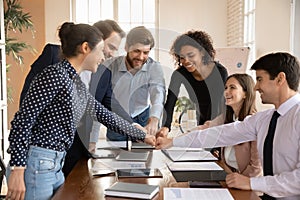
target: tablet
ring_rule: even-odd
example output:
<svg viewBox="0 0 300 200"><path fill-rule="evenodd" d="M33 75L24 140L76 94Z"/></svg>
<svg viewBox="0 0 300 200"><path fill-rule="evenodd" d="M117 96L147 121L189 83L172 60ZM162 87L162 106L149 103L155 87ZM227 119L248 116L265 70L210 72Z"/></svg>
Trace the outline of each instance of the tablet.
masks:
<svg viewBox="0 0 300 200"><path fill-rule="evenodd" d="M120 169L116 170L116 173L118 178L128 178L132 177L137 178L150 178L148 177L158 178L162 177L162 175L159 169L156 168L152 169L147 168L145 169Z"/></svg>

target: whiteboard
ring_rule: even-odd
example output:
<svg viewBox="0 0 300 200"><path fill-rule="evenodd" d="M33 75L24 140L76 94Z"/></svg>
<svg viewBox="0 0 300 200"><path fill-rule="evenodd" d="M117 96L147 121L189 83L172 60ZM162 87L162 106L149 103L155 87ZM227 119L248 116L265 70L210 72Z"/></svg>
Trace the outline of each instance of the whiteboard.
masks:
<svg viewBox="0 0 300 200"><path fill-rule="evenodd" d="M216 48L216 50L215 61L220 62L225 68L226 66L229 75L235 73L246 73L247 69L248 59L250 48L248 47L226 47L222 48Z"/></svg>

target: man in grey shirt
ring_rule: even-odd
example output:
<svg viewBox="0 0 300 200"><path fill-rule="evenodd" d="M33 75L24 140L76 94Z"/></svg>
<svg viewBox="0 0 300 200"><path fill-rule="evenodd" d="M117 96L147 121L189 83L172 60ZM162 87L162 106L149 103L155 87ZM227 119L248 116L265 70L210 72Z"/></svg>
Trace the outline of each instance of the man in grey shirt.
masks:
<svg viewBox="0 0 300 200"><path fill-rule="evenodd" d="M162 114L165 97L165 82L162 68L160 64L149 57L149 53L154 46L154 39L150 31L143 26L139 26L130 30L126 38L125 49L127 53L126 56L120 56L103 63L111 70L112 76L112 82L113 94L125 111L130 115L134 122L138 123L146 128L148 133L153 135L157 133L160 118ZM107 134L107 139L115 141L122 141L126 140L126 136L123 136L108 129ZM112 111L118 113L112 104Z"/></svg>

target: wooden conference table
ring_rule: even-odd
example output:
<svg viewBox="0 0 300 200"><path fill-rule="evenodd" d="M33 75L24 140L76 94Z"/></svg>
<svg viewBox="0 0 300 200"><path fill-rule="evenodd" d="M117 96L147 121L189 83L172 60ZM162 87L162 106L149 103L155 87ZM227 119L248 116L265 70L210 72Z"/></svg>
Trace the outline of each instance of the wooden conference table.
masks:
<svg viewBox="0 0 300 200"><path fill-rule="evenodd" d="M102 199L110 200L117 199L115 200L125 199L127 198L116 198L112 197L104 196L104 190L117 181L117 176L116 178L114 174L105 176L93 177L88 168L94 163L94 160L82 159L77 163L75 167L72 171L67 178L65 182L57 192L53 198L53 200L104 200ZM153 199L163 200L163 187L181 187L185 188L189 186L187 182L176 182L176 181L169 170L163 163L171 162L160 150L154 150L150 152L148 161L146 163L147 167L155 168L159 168L163 175L163 178L125 178L119 179L119 181L126 182L139 183L143 183L155 185L159 185L160 189L159 193ZM237 200L257 200L261 199L252 191L246 191L235 189L229 189L229 190L233 197ZM225 188L225 182L224 185Z"/></svg>

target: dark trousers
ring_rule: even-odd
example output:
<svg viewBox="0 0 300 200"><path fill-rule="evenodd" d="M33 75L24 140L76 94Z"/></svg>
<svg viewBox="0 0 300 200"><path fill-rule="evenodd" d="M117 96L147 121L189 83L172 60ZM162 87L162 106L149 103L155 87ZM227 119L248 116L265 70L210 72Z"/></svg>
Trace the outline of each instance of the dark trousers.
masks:
<svg viewBox="0 0 300 200"><path fill-rule="evenodd" d="M68 151L67 151L63 168L62 169L63 172L65 177L67 177L74 167L78 161L82 158L90 158L91 156L91 155L88 150L84 145L79 136L77 131L76 131L73 143Z"/></svg>

